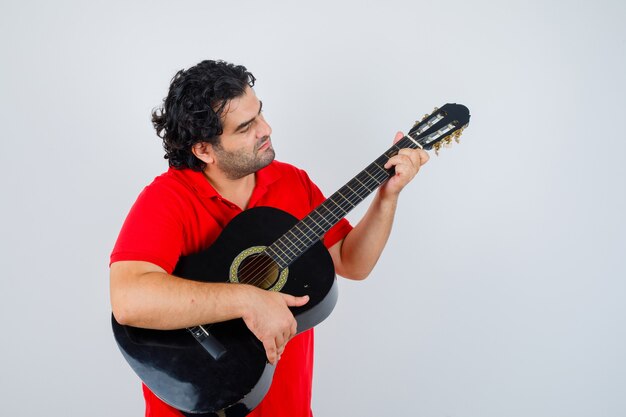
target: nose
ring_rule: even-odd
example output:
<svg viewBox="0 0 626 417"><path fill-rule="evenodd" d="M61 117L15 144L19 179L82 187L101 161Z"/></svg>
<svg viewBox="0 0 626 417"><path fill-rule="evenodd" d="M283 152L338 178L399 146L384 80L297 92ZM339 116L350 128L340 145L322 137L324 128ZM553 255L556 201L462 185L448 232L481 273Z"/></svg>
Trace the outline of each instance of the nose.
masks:
<svg viewBox="0 0 626 417"><path fill-rule="evenodd" d="M259 138L268 137L271 135L272 131L271 127L267 122L262 115L259 118L259 125L258 134Z"/></svg>

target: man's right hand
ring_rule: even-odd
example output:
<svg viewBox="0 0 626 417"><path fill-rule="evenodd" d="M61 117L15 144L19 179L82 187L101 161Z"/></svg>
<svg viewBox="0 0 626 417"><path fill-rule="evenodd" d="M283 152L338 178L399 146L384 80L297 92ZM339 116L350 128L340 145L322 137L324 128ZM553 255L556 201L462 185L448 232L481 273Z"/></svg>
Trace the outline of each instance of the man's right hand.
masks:
<svg viewBox="0 0 626 417"><path fill-rule="evenodd" d="M269 362L275 364L282 354L286 344L296 333L297 322L288 307L302 306L309 301L308 296L296 297L278 292L264 290L250 285L193 281L170 275L162 268L152 263L139 261L121 261L111 264L111 298L113 310L116 319L120 324L151 329L169 330L195 326L204 323L216 323L241 317L252 332L263 344Z"/></svg>
<svg viewBox="0 0 626 417"><path fill-rule="evenodd" d="M250 330L262 343L265 349L268 361L274 365L278 362L288 341L296 334L297 322L288 307L299 307L310 301L308 296L297 297L279 292L269 291L249 286L247 293L248 299L246 303L247 307L242 317L245 323Z"/></svg>

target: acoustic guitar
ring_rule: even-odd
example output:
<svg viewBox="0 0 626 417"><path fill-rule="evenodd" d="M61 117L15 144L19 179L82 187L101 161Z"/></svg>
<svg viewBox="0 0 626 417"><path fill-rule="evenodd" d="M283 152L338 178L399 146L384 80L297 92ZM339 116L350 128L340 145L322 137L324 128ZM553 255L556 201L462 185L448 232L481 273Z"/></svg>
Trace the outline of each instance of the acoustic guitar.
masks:
<svg viewBox="0 0 626 417"><path fill-rule="evenodd" d="M447 104L418 121L406 135L300 221L284 211L268 207L257 207L242 212L229 223L211 247L196 254L181 257L173 275L204 282L216 282L214 277L223 277L224 281L250 284L269 291L279 291L296 296L309 295L310 299L306 306L290 308L296 319L298 332L310 329L328 317L336 304L338 293L333 261L321 241L325 233L357 205L394 174L394 169L384 169L385 162L403 148L439 149L459 138L470 119L468 108L459 104ZM241 319L176 330L153 330L121 325L112 317L113 332L122 354L141 380L164 402L186 413L215 413L221 416L235 417L244 416L260 403L270 386L275 366L268 363L262 344L247 328Z"/></svg>

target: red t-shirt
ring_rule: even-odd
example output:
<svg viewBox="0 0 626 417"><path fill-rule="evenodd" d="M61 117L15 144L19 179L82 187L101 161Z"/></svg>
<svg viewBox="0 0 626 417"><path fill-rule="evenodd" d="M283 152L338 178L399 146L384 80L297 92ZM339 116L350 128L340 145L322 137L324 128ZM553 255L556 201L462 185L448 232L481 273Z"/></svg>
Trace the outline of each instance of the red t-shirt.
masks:
<svg viewBox="0 0 626 417"><path fill-rule="evenodd" d="M172 273L180 256L196 253L212 244L232 218L242 211L239 207L220 196L200 171L170 168L143 190L127 216L111 256L111 263L126 260L145 261L153 263ZM265 398L249 415L256 417L311 417L310 409L313 365L313 328L296 336L287 345L276 367L271 386ZM256 173L256 183L248 207L267 206L281 209L301 220L326 199L304 171L287 164L275 161ZM146 417L182 417L181 413L159 400L148 388L143 386L146 403ZM344 218L324 236L324 245L329 248L345 237L352 227Z"/></svg>

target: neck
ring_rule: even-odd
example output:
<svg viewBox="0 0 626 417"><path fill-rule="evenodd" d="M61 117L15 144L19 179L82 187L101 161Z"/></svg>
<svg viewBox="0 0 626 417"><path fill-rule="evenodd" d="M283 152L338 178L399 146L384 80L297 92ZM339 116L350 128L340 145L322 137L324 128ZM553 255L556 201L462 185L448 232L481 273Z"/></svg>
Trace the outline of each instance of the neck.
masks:
<svg viewBox="0 0 626 417"><path fill-rule="evenodd" d="M217 170L205 169L203 172L205 177L220 195L233 203L238 205L242 210L246 209L256 182L256 177L255 173L250 174L241 178L233 179L227 177L222 172Z"/></svg>

